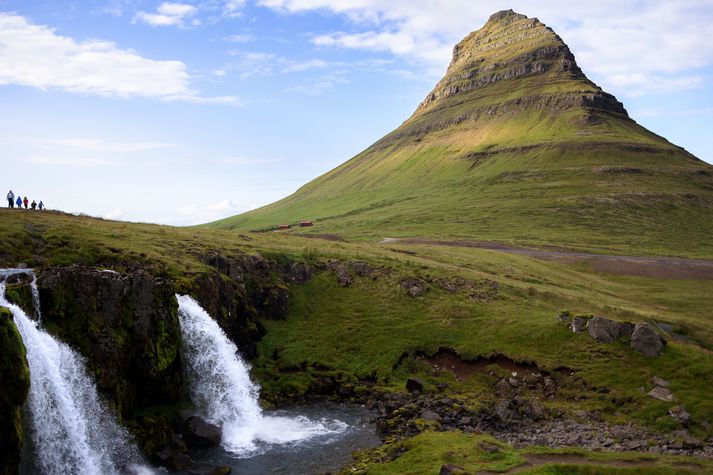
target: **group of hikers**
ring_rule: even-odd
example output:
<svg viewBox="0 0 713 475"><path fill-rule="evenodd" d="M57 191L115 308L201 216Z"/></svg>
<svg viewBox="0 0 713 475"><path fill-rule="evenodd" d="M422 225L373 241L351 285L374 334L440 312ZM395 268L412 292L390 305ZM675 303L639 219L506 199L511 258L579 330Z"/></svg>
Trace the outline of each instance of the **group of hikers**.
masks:
<svg viewBox="0 0 713 475"><path fill-rule="evenodd" d="M7 195L8 204L8 208L14 208L16 204L17 208L22 208L24 204L25 210L30 208L34 210L37 209L42 210L45 208L44 203L40 200L39 204L34 200L30 203L27 197L22 198L18 195L15 201L15 195L11 189Z"/></svg>

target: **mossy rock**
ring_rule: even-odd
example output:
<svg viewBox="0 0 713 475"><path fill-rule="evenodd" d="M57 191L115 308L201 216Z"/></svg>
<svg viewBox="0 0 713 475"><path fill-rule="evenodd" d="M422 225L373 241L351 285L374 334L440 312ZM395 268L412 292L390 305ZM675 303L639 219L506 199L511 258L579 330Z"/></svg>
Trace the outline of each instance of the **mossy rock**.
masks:
<svg viewBox="0 0 713 475"><path fill-rule="evenodd" d="M24 441L24 435L20 410L27 397L30 384L30 378L29 369L26 357L26 350L21 337L14 323L12 314L8 309L0 307L0 379L3 385L3 389L0 393L0 473L9 474L17 473L20 459L20 454Z"/></svg>

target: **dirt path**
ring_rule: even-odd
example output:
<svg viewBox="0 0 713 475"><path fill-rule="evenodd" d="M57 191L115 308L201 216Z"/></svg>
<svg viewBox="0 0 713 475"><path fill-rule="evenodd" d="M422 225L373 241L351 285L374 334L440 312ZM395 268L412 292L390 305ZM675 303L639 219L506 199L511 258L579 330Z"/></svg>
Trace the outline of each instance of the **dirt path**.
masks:
<svg viewBox="0 0 713 475"><path fill-rule="evenodd" d="M478 248L529 256L541 259L565 262L589 262L595 271L608 274L629 275L665 279L713 280L713 260L700 260L669 257L654 257L595 254L563 250L546 250L519 248L496 242L460 240L455 241L439 240L420 238L384 238L379 244L420 244L442 246Z"/></svg>
<svg viewBox="0 0 713 475"><path fill-rule="evenodd" d="M560 465L564 464L569 465L592 465L614 467L656 467L656 462L649 460L592 460L580 455L572 454L528 454L523 456L527 462L504 472L480 471L477 475L496 475L520 473L532 469L537 466L548 464ZM680 469L687 469L695 472L701 469L699 465L692 463L676 464Z"/></svg>

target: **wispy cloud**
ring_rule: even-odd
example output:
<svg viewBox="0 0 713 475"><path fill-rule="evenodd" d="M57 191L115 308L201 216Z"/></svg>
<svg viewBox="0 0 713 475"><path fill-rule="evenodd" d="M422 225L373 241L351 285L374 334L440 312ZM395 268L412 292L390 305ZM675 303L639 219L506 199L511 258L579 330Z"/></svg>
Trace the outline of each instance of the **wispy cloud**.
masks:
<svg viewBox="0 0 713 475"><path fill-rule="evenodd" d="M187 20L195 16L198 11L196 7L190 4L180 3L164 2L158 6L155 13L150 13L143 11L138 12L135 17L135 21L141 22L155 27L166 26L184 26ZM193 22L200 20L194 19ZM193 23L195 26L197 23Z"/></svg>
<svg viewBox="0 0 713 475"><path fill-rule="evenodd" d="M628 0L599 0L595 2L572 2L568 0L552 0L534 5L530 0L511 0L507 6L528 15L536 15L560 34L573 50L584 69L607 87L628 95L639 95L701 87L711 81L697 73L696 69L713 66L713 42L703 40L713 36L713 24L710 20L711 0L650 1ZM415 68L440 78L450 58L452 45L467 34L480 26L497 7L491 2L474 2L470 0L391 0L387 2L377 0L258 0L259 5L284 13L294 13L310 11L329 12L342 16L355 27L352 31L336 31L317 35L311 40L316 46L385 52L411 60Z"/></svg>
<svg viewBox="0 0 713 475"><path fill-rule="evenodd" d="M155 150L162 150L176 147L177 144L156 142L112 142L96 139L81 139L73 138L71 139L42 139L29 141L36 143L44 148L55 150L61 150L71 152L90 152L113 153L132 153Z"/></svg>
<svg viewBox="0 0 713 475"><path fill-rule="evenodd" d="M217 164L235 166L263 165L267 164L276 163L284 161L284 158L267 158L235 157L228 157L215 159L212 161Z"/></svg>
<svg viewBox="0 0 713 475"><path fill-rule="evenodd" d="M131 50L122 49L112 42L99 40L77 41L69 37L59 35L46 26L32 24L25 18L16 14L0 13L0 85L15 84L43 89L59 89L76 93L126 98L139 97L198 103L215 103L240 105L239 99L233 96L205 97L191 88L186 65L180 61L148 59Z"/></svg>
<svg viewBox="0 0 713 475"><path fill-rule="evenodd" d="M237 18L242 16L244 6L247 0L225 0L222 11L223 16L227 18Z"/></svg>
<svg viewBox="0 0 713 475"><path fill-rule="evenodd" d="M52 156L32 156L27 158L27 162L35 165L68 167L91 168L114 166L118 165L114 161L102 158L88 157L74 157Z"/></svg>
<svg viewBox="0 0 713 475"><path fill-rule="evenodd" d="M326 91L340 84L348 84L350 81L340 74L329 74L320 77L309 83L291 87L286 89L286 92L317 96L322 94Z"/></svg>
<svg viewBox="0 0 713 475"><path fill-rule="evenodd" d="M219 40L234 43L247 43L253 41L255 38L255 36L251 34L231 34L233 35L228 35L217 39Z"/></svg>
<svg viewBox="0 0 713 475"><path fill-rule="evenodd" d="M195 204L184 206L176 210L177 214L183 217L181 220L185 224L199 224L217 220L226 217L234 215L247 209L246 207L240 207L227 199L219 202L204 204Z"/></svg>

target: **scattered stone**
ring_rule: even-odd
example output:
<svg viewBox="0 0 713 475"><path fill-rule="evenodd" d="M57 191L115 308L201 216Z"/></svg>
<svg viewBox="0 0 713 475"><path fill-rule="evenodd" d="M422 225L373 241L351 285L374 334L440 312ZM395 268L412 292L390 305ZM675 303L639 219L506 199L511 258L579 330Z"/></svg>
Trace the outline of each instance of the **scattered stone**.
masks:
<svg viewBox="0 0 713 475"><path fill-rule="evenodd" d="M412 393L416 392L417 393L421 393L424 389L424 385L423 381L417 378L408 378L406 382L406 390Z"/></svg>
<svg viewBox="0 0 713 475"><path fill-rule="evenodd" d="M588 320L584 317L580 316L576 316L572 319L571 328L572 332L577 333L581 333L585 331L587 327Z"/></svg>
<svg viewBox="0 0 713 475"><path fill-rule="evenodd" d="M454 464L443 464L440 470L439 475L465 475L467 474L466 470L462 467Z"/></svg>
<svg viewBox="0 0 713 475"><path fill-rule="evenodd" d="M703 443L699 440L686 432L685 432L679 436L685 450L692 450L699 449L703 447Z"/></svg>
<svg viewBox="0 0 713 475"><path fill-rule="evenodd" d="M587 329L590 336L596 341L600 343L610 343L617 340L620 335L621 324L616 321L597 316L596 316L590 320L587 325Z"/></svg>
<svg viewBox="0 0 713 475"><path fill-rule="evenodd" d="M494 444L490 443L486 441L481 441L478 443L478 447L482 450L487 453L497 453L500 451L500 447Z"/></svg>
<svg viewBox="0 0 713 475"><path fill-rule="evenodd" d="M512 388L517 388L519 385L519 379L518 381L517 377L508 377L507 380L510 386L514 387Z"/></svg>
<svg viewBox="0 0 713 475"><path fill-rule="evenodd" d="M363 261L353 261L351 264L354 271L358 276L371 276L373 269L369 264Z"/></svg>
<svg viewBox="0 0 713 475"><path fill-rule="evenodd" d="M645 322L640 322L635 325L635 327L631 337L631 347L649 357L655 357L660 355L663 349L666 344L666 340L657 333L653 326Z"/></svg>
<svg viewBox="0 0 713 475"><path fill-rule="evenodd" d="M669 409L669 414L671 418L680 423L685 427L689 427L691 420L691 416L682 405L677 405Z"/></svg>
<svg viewBox="0 0 713 475"><path fill-rule="evenodd" d="M416 278L410 278L402 280L401 285L411 297L415 298L423 295L427 291L426 283L420 279Z"/></svg>
<svg viewBox="0 0 713 475"><path fill-rule="evenodd" d="M674 396L669 389L661 387L655 387L647 394L650 396L661 401L670 402L674 400Z"/></svg>
<svg viewBox="0 0 713 475"><path fill-rule="evenodd" d="M425 409L427 410L422 411L420 417L422 419L428 421L434 421L439 422L441 419L440 415L434 411L429 409Z"/></svg>
<svg viewBox="0 0 713 475"><path fill-rule="evenodd" d="M222 436L222 431L220 427L210 423L198 416L192 416L186 420L183 426L183 438L187 445L194 448L207 448L216 446L220 444Z"/></svg>
<svg viewBox="0 0 713 475"><path fill-rule="evenodd" d="M656 376L654 376L652 381L655 387L668 388L670 383Z"/></svg>

